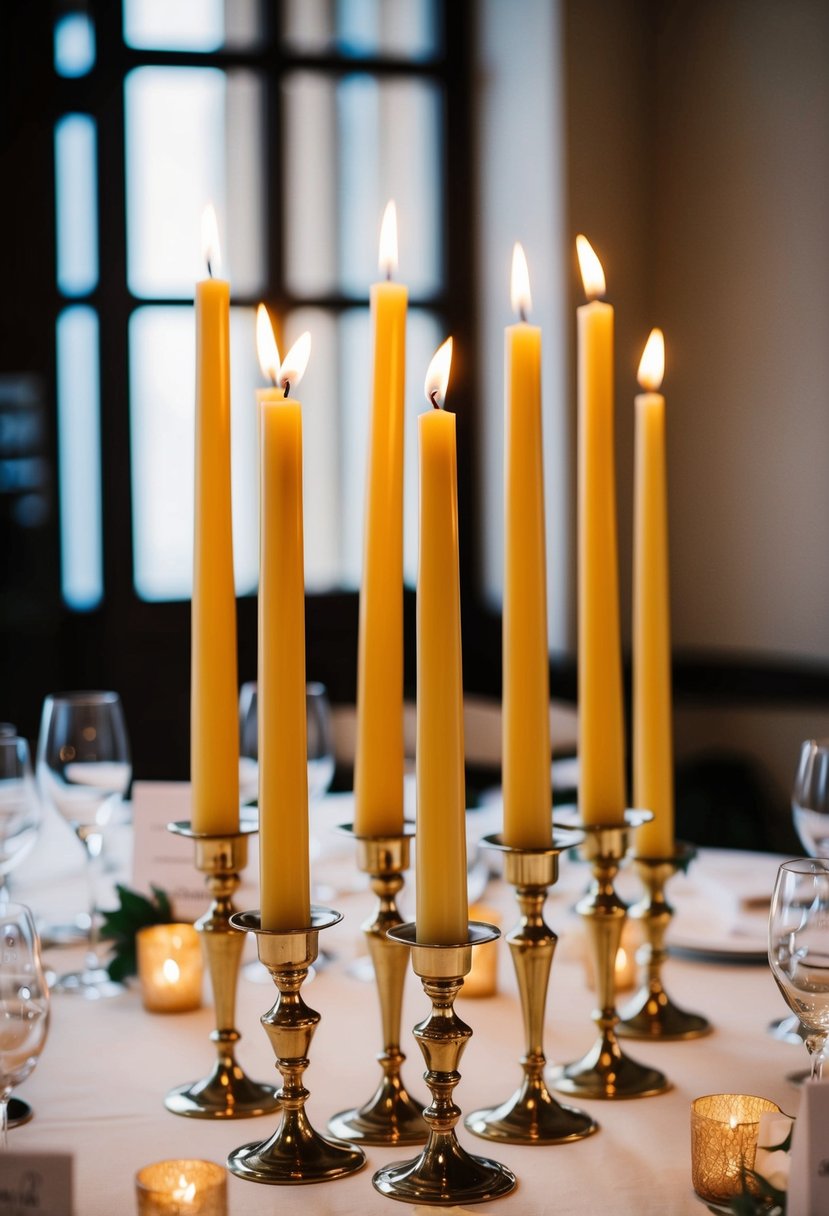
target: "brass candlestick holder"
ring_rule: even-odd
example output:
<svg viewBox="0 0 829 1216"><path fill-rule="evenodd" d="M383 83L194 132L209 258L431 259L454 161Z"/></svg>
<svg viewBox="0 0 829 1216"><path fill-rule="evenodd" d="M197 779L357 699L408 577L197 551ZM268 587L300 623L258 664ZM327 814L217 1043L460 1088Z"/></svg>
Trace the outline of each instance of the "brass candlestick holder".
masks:
<svg viewBox="0 0 829 1216"><path fill-rule="evenodd" d="M521 1060L524 1076L520 1087L507 1101L493 1108L476 1111L465 1119L465 1125L471 1132L484 1138L515 1144L555 1144L578 1140L596 1132L599 1126L588 1113L559 1103L550 1093L544 1081L545 1058L543 1047L544 1018L550 971L558 938L544 921L543 911L548 889L558 880L558 860L561 852L583 841L583 834L556 830L550 847L535 849L513 848L504 844L500 835L486 836L481 843L504 854L504 879L514 887L521 916L518 924L507 937L517 976L523 1016L526 1050Z"/></svg>
<svg viewBox="0 0 829 1216"><path fill-rule="evenodd" d="M417 1158L391 1164L378 1171L372 1180L376 1190L393 1199L416 1204L449 1205L484 1202L509 1194L517 1184L514 1174L503 1165L490 1159L471 1155L460 1146L454 1130L462 1112L453 1102L452 1093L461 1078L457 1067L472 1030L455 1013L453 1003L471 967L472 947L497 939L499 932L494 926L470 921L467 941L457 945L433 945L417 943L415 923L402 924L388 933L393 940L411 949L413 968L433 1006L429 1016L413 1028L427 1067L424 1077L433 1100L422 1113L429 1130L427 1143Z"/></svg>
<svg viewBox="0 0 829 1216"><path fill-rule="evenodd" d="M665 884L679 870L685 870L696 855L696 847L677 841L675 855L669 858L634 857L633 864L645 889L644 898L629 910L629 915L641 921L646 939L637 956L637 961L643 962L644 972L642 987L626 1008L620 1012L620 1021L616 1029L619 1036L637 1039L685 1040L706 1036L712 1029L710 1022L702 1015L685 1011L675 1005L665 990L661 978L662 967L667 957L664 940L674 911L665 897Z"/></svg>
<svg viewBox="0 0 829 1216"><path fill-rule="evenodd" d="M288 931L263 930L258 911L235 914L230 921L236 928L256 934L259 958L271 974L279 993L274 1005L260 1020L269 1037L283 1082L277 1096L283 1109L280 1124L269 1140L248 1142L234 1150L228 1158L228 1168L239 1177L266 1184L291 1185L323 1182L357 1171L365 1164L365 1155L357 1146L324 1138L312 1127L304 1110L309 1094L303 1084L310 1046L320 1015L305 1004L299 991L317 954L319 932L339 922L342 914L327 908L311 907L311 925Z"/></svg>
<svg viewBox="0 0 829 1216"><path fill-rule="evenodd" d="M340 830L354 837L357 844L357 863L360 870L370 875L372 889L378 898L373 916L362 925L374 968L380 1007L384 1050L376 1057L383 1073L374 1095L362 1106L341 1112L328 1121L328 1129L335 1137L375 1145L417 1144L425 1141L428 1131L422 1113L424 1104L411 1099L402 1081L401 1069L405 1056L400 1047L400 1025L403 988L409 957L407 948L386 935L403 923L396 904L396 897L403 885L403 874L409 863L409 849L413 828L393 836L357 836L352 825L344 825Z"/></svg>
<svg viewBox="0 0 829 1216"><path fill-rule="evenodd" d="M652 1096L667 1091L671 1084L662 1073L632 1060L622 1053L615 1031L619 1018L615 1005L615 962L626 917L627 907L619 898L612 883L627 852L630 831L653 817L649 811L627 810L623 824L605 825L577 824L585 836L582 852L592 867L593 877L590 890L577 906L577 910L584 918L594 958L598 1007L593 1016L599 1032L598 1040L584 1057L553 1072L553 1087L561 1092L586 1098L617 1099Z"/></svg>
<svg viewBox="0 0 829 1216"><path fill-rule="evenodd" d="M239 873L247 864L248 836L257 830L255 825L242 825L237 833L210 834L193 831L190 822L168 823L168 831L194 840L196 868L205 875L211 902L208 911L194 925L200 935L210 976L214 1000L216 1028L210 1036L217 1049L216 1063L207 1078L172 1089L167 1095L164 1104L172 1113L189 1117L209 1119L245 1118L267 1113L279 1107L274 1087L250 1080L235 1059L235 1045L241 1037L234 1025L237 977L245 936L232 926L230 919L234 911L232 897L240 882Z"/></svg>

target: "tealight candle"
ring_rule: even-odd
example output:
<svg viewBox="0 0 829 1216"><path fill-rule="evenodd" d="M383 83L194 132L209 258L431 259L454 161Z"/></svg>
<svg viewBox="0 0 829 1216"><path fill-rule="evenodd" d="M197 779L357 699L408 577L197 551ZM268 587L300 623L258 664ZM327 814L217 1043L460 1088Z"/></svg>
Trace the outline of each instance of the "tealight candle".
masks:
<svg viewBox="0 0 829 1216"><path fill-rule="evenodd" d="M144 1167L137 1172L135 1181L138 1216L227 1216L227 1174L224 1168L213 1162L203 1160L184 1159L162 1161Z"/></svg>
<svg viewBox="0 0 829 1216"><path fill-rule="evenodd" d="M473 951L471 972L465 977L459 996L463 998L483 998L496 995L498 986L497 982L498 960L498 940L493 940L483 944ZM481 904L474 904L469 907L469 918L473 921L481 921L498 926L501 922L501 914L497 909Z"/></svg>
<svg viewBox="0 0 829 1216"><path fill-rule="evenodd" d="M765 1112L781 1113L779 1106L767 1099L750 1095L716 1094L696 1098L691 1105L691 1152L692 1184L696 1193L704 1200L716 1203L726 1203L733 1197L742 1194L745 1186L756 1192L756 1186L746 1172L753 1169L757 1147L760 1117Z"/></svg>
<svg viewBox="0 0 829 1216"><path fill-rule="evenodd" d="M153 1012L183 1012L197 1009L201 1006L203 965L199 935L190 923L173 923L149 926L139 931L136 936L139 981L144 1009Z"/></svg>

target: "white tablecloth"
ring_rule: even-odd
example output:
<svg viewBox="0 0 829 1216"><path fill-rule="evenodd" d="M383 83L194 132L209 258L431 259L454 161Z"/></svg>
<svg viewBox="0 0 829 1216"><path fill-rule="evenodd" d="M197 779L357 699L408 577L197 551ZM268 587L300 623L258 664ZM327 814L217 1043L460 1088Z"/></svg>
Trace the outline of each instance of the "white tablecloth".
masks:
<svg viewBox="0 0 829 1216"><path fill-rule="evenodd" d="M516 1174L520 1184L512 1196L476 1209L508 1216L612 1213L617 1216L693 1216L705 1210L692 1193L689 1175L689 1104L694 1096L712 1092L742 1092L768 1096L793 1115L799 1098L784 1074L805 1064L805 1052L770 1038L767 1023L786 1011L767 966L675 959L666 966L667 987L677 1004L706 1013L717 1028L707 1039L679 1044L628 1043L629 1055L664 1070L674 1084L669 1094L642 1100L580 1103L600 1122L599 1134L571 1145L529 1148L493 1145L458 1129L466 1148L504 1160ZM77 1216L123 1216L134 1211L133 1176L141 1165L168 1157L203 1157L222 1163L237 1144L271 1135L274 1118L214 1123L175 1117L161 1103L168 1088L204 1076L212 1063L212 1010L172 1016L146 1014L135 991L99 1004L55 994L50 1035L39 1064L20 1092L36 1108L33 1122L10 1133L14 1148L67 1150L75 1155ZM323 935L324 946L339 958L303 991L307 1001L322 1014L307 1075L309 1116L321 1131L330 1114L368 1099L380 1074L373 1058L381 1047L374 989L348 974L348 963L363 949L359 925L373 903L353 870L349 841L340 856L320 867L320 874L340 887L334 902L346 914L342 924ZM507 947L501 942L501 994L488 1000L458 1000L458 1010L475 1032L461 1063L462 1079L454 1097L465 1112L504 1100L519 1082L523 1032ZM564 863L562 879L547 905L547 920L562 936L549 990L546 1049L550 1062L579 1057L593 1043L592 997L585 985L578 920L571 913L573 893L584 887L588 873L582 865ZM270 1188L229 1177L229 1210L235 1216L259 1213L393 1213L394 1205L371 1187L372 1172L387 1162L412 1155L409 1150L368 1148L368 1165L356 1176L312 1187ZM263 1080L274 1076L273 1056L257 1018L273 1003L274 988L239 980L237 1024L244 1035L237 1055L250 1076ZM33 856L16 890L41 911L56 900L83 907L84 889L71 837L62 836L63 872L59 879ZM728 898L719 903L713 879L724 857L703 854L690 878L676 878L671 893L679 906L701 899L730 916ZM425 1098L421 1058L408 1029L428 1011L419 983L409 976L404 1004L402 1041L409 1058L403 1071L408 1088ZM776 863L766 856L729 854L728 864L746 888L770 891ZM485 899L502 910L505 931L516 921L512 891L495 881ZM328 799L323 817L335 822L349 819L348 800ZM71 950L49 953L49 965L62 970L74 960ZM635 880L626 875L624 890L635 891Z"/></svg>

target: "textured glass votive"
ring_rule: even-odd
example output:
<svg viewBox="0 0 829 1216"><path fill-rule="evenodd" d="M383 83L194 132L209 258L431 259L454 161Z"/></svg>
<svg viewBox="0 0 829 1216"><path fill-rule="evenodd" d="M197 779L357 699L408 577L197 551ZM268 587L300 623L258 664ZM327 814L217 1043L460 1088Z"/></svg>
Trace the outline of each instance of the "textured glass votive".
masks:
<svg viewBox="0 0 829 1216"><path fill-rule="evenodd" d="M472 952L472 969L465 978L459 996L463 998L484 998L497 994L498 948L498 940L492 940L481 945ZM469 907L469 919L475 921L481 921L498 926L501 922L501 915L499 911L491 907L480 904L474 904Z"/></svg>
<svg viewBox="0 0 829 1216"><path fill-rule="evenodd" d="M190 923L175 923L148 926L136 934L139 979L143 1005L149 1012L182 1012L197 1009L201 1006L203 966L201 945L199 935Z"/></svg>
<svg viewBox="0 0 829 1216"><path fill-rule="evenodd" d="M144 1167L137 1172L135 1181L138 1216L227 1216L227 1171L214 1162L195 1159L161 1161Z"/></svg>
<svg viewBox="0 0 829 1216"><path fill-rule="evenodd" d="M753 1169L757 1147L760 1116L766 1112L781 1113L779 1107L768 1099L748 1095L720 1094L700 1097L691 1103L691 1155L692 1183L695 1191L702 1199L713 1202L724 1202L743 1192L745 1182L751 1190L757 1192L752 1180L745 1178L745 1171Z"/></svg>

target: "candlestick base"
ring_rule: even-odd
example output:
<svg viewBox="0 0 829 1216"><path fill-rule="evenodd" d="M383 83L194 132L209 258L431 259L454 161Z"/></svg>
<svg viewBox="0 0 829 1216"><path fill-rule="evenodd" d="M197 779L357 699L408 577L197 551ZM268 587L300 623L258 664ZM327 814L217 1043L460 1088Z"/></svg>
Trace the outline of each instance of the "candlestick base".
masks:
<svg viewBox="0 0 829 1216"><path fill-rule="evenodd" d="M597 992L599 1007L593 1015L599 1034L597 1041L584 1057L552 1072L552 1086L560 1092L585 1098L620 1099L652 1096L666 1092L671 1086L664 1074L630 1059L623 1054L615 1032L619 1019L615 1004L615 962L628 909L614 890L613 881L627 851L630 831L653 817L649 811L628 810L623 823L610 825L575 824L585 835L584 854L594 872L590 892L577 904L577 910L584 918L594 956Z"/></svg>
<svg viewBox="0 0 829 1216"><path fill-rule="evenodd" d="M302 1085L311 1043L320 1015L305 1004L300 990L311 965L318 955L318 932L339 922L342 914L327 908L311 907L311 925L290 931L271 931L262 929L258 911L233 915L231 922L236 928L256 934L259 957L270 973L278 990L278 996L272 1008L260 1019L272 1045L283 1084L277 1095L282 1107L282 1117L278 1128L268 1140L245 1143L230 1154L227 1164L231 1172L244 1179L270 1185L301 1185L327 1181L360 1170L365 1163L365 1155L358 1147L321 1136L310 1124L304 1108L309 1093Z"/></svg>
<svg viewBox="0 0 829 1216"><path fill-rule="evenodd" d="M543 1049L544 1016L550 971L558 938L542 918L548 890L558 880L558 859L561 852L584 841L583 834L556 830L551 847L543 849L512 848L504 844L500 835L487 836L481 843L504 854L504 879L514 887L521 915L519 923L507 937L518 980L525 1033L526 1050L521 1062L524 1074L520 1087L507 1101L498 1106L477 1111L466 1118L465 1125L470 1131L483 1138L514 1144L559 1144L578 1140L596 1132L599 1126L587 1112L560 1104L549 1091L544 1080L545 1057Z"/></svg>
<svg viewBox="0 0 829 1216"><path fill-rule="evenodd" d="M400 1047L400 1021L403 989L409 957L406 947L386 936L389 930L397 928L402 922L395 900L404 883L403 874L408 867L410 841L414 833L413 825L404 825L404 833L392 836L357 836L352 825L343 825L340 830L354 837L357 847L357 863L360 870L370 875L372 889L379 899L373 914L362 926L373 963L381 1014L384 1050L376 1057L382 1070L382 1078L373 1096L363 1105L339 1113L329 1120L328 1129L337 1138L373 1145L403 1145L423 1143L429 1131L422 1115L424 1103L412 1099L402 1082L401 1070L405 1057Z"/></svg>
<svg viewBox="0 0 829 1216"><path fill-rule="evenodd" d="M243 825L238 832L215 835L194 831L189 821L168 824L169 832L195 840L195 867L204 874L211 899L209 910L196 922L210 975L216 1015L216 1027L210 1037L216 1046L217 1058L213 1068L206 1078L177 1087L167 1094L164 1105L172 1113L186 1117L208 1119L236 1119L262 1115L279 1108L275 1087L249 1079L235 1058L235 1045L241 1037L234 1025L236 990L240 960L245 938L229 921L234 910L232 897L240 882L239 873L247 864L247 837L258 829L253 825Z"/></svg>
<svg viewBox="0 0 829 1216"><path fill-rule="evenodd" d="M510 1193L517 1183L514 1174L501 1163L467 1153L459 1144L454 1130L461 1113L451 1097L460 1077L457 1064L473 1031L455 1014L454 1001L471 966L472 947L497 938L500 932L491 925L470 921L467 941L457 945L430 945L416 942L416 926L410 922L388 932L393 940L411 949L413 967L433 1005L429 1016L415 1027L414 1033L423 1054L427 1069L424 1077L433 1099L422 1115L429 1129L428 1141L416 1159L392 1163L375 1173L373 1186L387 1197L404 1202L439 1206L486 1202Z"/></svg>
<svg viewBox="0 0 829 1216"><path fill-rule="evenodd" d="M620 1014L617 1034L632 1039L688 1040L705 1036L713 1030L710 1022L702 1015L688 1012L675 1005L665 990L662 981L662 968L668 954L663 943L674 911L665 898L665 884L679 870L685 870L696 855L696 847L677 842L675 855L667 858L634 857L633 863L646 891L642 901L630 909L629 915L641 921L646 939L636 957L644 967L643 983L637 994Z"/></svg>

